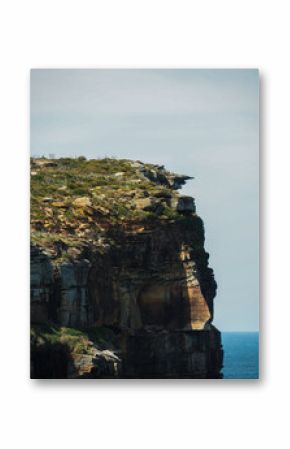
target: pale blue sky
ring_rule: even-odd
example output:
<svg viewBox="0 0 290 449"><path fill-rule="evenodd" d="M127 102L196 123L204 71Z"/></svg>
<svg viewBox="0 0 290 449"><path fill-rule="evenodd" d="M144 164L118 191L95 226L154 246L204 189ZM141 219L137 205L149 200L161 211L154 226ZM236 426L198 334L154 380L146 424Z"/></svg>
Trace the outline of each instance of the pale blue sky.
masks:
<svg viewBox="0 0 290 449"><path fill-rule="evenodd" d="M170 170L196 177L182 191L196 197L197 211L204 221L206 233L206 249L210 254L210 264L214 269L219 290L215 301L215 325L222 330L258 330L259 276L258 264L259 244L259 79L258 70L207 70L182 69L166 70L159 69L129 70L31 70L31 155L47 155L52 152L56 157L82 155L91 158L107 156L136 159L164 165Z"/></svg>

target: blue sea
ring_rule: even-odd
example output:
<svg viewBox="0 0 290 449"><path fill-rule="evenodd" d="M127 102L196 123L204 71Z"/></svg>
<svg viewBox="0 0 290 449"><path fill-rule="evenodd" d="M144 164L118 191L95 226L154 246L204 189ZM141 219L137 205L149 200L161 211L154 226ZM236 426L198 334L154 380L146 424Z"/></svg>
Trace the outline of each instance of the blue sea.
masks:
<svg viewBox="0 0 290 449"><path fill-rule="evenodd" d="M259 379L259 332L222 332L222 342L224 353L223 371L222 369L224 379Z"/></svg>

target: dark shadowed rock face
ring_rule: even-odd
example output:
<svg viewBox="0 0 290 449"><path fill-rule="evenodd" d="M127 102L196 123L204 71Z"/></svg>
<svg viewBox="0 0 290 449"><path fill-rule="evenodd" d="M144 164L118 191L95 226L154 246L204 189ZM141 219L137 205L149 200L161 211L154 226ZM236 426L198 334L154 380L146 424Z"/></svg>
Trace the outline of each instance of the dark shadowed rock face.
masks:
<svg viewBox="0 0 290 449"><path fill-rule="evenodd" d="M221 339L220 334L212 325L205 330L193 331L167 331L151 333L138 333L137 335L128 337L126 341L126 357L124 360L123 373L123 377L132 378L193 378L197 379L214 378L221 378L221 373L223 353L221 349Z"/></svg>
<svg viewBox="0 0 290 449"><path fill-rule="evenodd" d="M131 185L135 179L149 179L153 187L147 183L143 198L140 186L136 199L132 199L132 209L137 208L144 215L130 215L130 219L117 218L111 222L106 212L96 213L95 199L87 196L72 198L70 206L58 196L58 201L51 201L53 212L48 212L47 201L44 206L45 222L34 221L32 233L31 266L31 322L34 329L32 347L32 377L62 378L132 377L144 378L219 378L222 361L220 334L211 324L213 317L213 299L217 290L212 270L208 266L208 255L204 249L204 229L202 220L196 215L194 200L187 196L180 196L173 191L182 185L188 177L167 173L163 167L145 165L139 161L130 164ZM68 226L62 224L57 238L46 238L46 231L56 226L53 217L63 217L66 207L72 207L72 217ZM33 166L42 169L42 179L58 168L58 161L52 165L43 163ZM124 177L124 171L114 173L114 178L120 179ZM121 197L111 201L118 201L119 214L125 213L120 205ZM167 187L160 189L154 190L154 185ZM83 234L83 230L88 230L87 239ZM102 231L95 233L94 226Z"/></svg>

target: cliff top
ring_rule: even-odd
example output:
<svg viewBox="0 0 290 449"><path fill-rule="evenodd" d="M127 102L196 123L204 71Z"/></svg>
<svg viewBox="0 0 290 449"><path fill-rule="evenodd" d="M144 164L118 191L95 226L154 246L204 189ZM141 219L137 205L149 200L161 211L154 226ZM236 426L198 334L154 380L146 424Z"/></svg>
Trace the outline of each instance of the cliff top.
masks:
<svg viewBox="0 0 290 449"><path fill-rule="evenodd" d="M110 158L87 160L83 157L54 159L38 158L31 158L31 238L33 243L41 247L52 251L52 255L57 255L59 246L72 251L67 254L73 257L73 250L83 242L103 243L109 229L119 227L125 232L132 232L141 233L155 226L184 219L184 217L195 213L194 201L191 197L181 196L177 191L190 177L169 172L162 166L124 159L120 160Z"/></svg>

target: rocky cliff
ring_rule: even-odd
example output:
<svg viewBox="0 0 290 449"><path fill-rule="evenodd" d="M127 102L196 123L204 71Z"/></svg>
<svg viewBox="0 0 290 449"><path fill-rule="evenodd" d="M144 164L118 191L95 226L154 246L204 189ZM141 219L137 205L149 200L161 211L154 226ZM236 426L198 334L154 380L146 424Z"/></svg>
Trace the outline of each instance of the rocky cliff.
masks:
<svg viewBox="0 0 290 449"><path fill-rule="evenodd" d="M204 248L204 229L202 220L196 213L194 199L176 192L190 177L167 172L164 167L135 161L108 159L97 160L73 159L48 160L43 158L31 160L31 307L32 341L31 357L32 377L48 378L59 377L79 378L114 377L161 378L165 377L220 378L222 355L219 332L212 326L213 304L216 288L213 272L208 266L208 256Z"/></svg>

